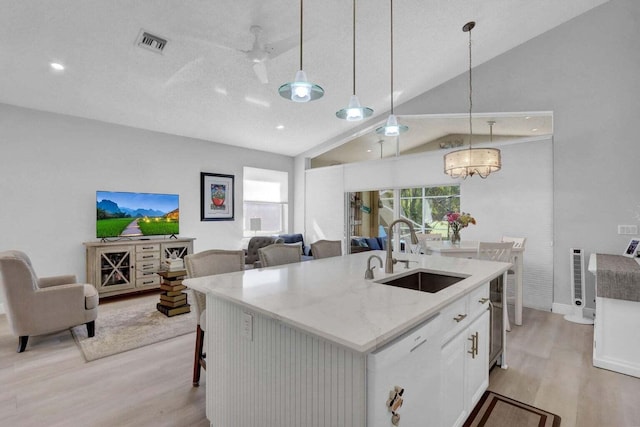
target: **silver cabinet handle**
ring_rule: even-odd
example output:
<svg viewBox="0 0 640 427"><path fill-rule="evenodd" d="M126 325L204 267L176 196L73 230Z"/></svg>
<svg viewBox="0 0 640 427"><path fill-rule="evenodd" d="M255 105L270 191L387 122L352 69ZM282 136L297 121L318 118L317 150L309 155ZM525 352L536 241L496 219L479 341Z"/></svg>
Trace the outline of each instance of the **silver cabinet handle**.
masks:
<svg viewBox="0 0 640 427"><path fill-rule="evenodd" d="M482 298L479 300L477 301L481 304L484 304L488 302L489 300L489 298L488 298L484 297L486 298Z"/></svg>
<svg viewBox="0 0 640 427"><path fill-rule="evenodd" d="M467 314L460 314L453 318L454 321L459 322L466 318L467 316Z"/></svg>

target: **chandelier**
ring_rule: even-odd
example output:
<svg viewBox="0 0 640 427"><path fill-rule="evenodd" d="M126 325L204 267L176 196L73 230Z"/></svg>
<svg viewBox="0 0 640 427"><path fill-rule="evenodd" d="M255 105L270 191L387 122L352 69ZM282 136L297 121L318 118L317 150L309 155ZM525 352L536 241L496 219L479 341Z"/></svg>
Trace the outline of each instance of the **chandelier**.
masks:
<svg viewBox="0 0 640 427"><path fill-rule="evenodd" d="M472 139L473 135L472 120L472 90L471 31L475 26L475 22L471 21L463 26L463 32L469 32L469 139L469 148L458 150L448 153L444 157L444 173L454 178L464 178L471 176L477 175L484 179L492 173L501 170L501 157L500 150L493 148L472 148Z"/></svg>

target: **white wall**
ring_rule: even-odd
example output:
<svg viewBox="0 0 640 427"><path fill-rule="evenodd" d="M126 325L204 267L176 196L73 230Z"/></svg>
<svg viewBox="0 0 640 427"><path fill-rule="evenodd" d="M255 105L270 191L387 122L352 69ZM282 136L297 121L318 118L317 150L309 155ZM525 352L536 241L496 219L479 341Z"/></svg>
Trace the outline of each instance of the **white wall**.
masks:
<svg viewBox="0 0 640 427"><path fill-rule="evenodd" d="M612 0L474 69L474 112L506 111L554 111L554 287L555 303L570 304L569 247L584 248L587 259L591 252L621 253L629 240L629 236L617 235L617 224L639 224L640 200L636 172L640 149L637 139L637 119L640 114L640 80L637 73L640 68L640 50L637 46L637 24L640 20L640 2L629 0ZM464 111L468 77L463 75L401 106L398 110L401 114ZM585 272L588 282L588 304L593 306L594 276Z"/></svg>
<svg viewBox="0 0 640 427"><path fill-rule="evenodd" d="M242 166L249 166L286 171L290 174L290 218L293 218L293 158L194 139L158 133L67 116L36 111L0 104L0 250L19 249L29 253L38 275L75 273L81 281L85 279L85 258L82 242L95 240L95 190L172 193L180 194L180 236L195 237L194 251L212 248L240 249L242 234ZM200 222L200 171L235 175L235 221Z"/></svg>
<svg viewBox="0 0 640 427"><path fill-rule="evenodd" d="M554 111L553 174L554 278L554 303L570 304L569 269L568 254L571 247L584 248L587 259L592 252L621 254L631 236L617 235L617 224L638 224L640 217L640 194L636 172L640 152L637 123L640 112L640 77L640 50L637 45L637 25L640 20L640 2L629 0L612 0L494 59L474 68L474 112ZM468 75L464 74L397 107L396 114L429 114L462 113L468 108ZM593 306L594 276L585 272L587 280L587 304ZM481 43L479 31L476 35L476 43Z"/></svg>
<svg viewBox="0 0 640 427"><path fill-rule="evenodd" d="M551 311L553 298L552 197L552 142L549 138L537 141L500 146L504 164L502 170L486 179L472 178L465 180L452 180L442 173L442 152L431 152L394 158L308 170L306 174L307 204L306 216L307 234L317 235L321 234L342 235L345 220L344 209L335 209L335 205L342 202L344 192L440 185L460 184L461 208L475 217L479 224L462 230L462 239L471 240L498 241L504 235L527 238L524 260L524 306ZM536 173L536 180L531 179L531 173Z"/></svg>

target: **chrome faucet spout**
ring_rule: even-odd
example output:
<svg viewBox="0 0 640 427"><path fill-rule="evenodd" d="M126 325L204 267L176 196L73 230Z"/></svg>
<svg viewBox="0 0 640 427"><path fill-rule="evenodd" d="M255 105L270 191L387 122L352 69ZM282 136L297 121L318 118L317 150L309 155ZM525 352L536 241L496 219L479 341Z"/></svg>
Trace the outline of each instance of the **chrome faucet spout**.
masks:
<svg viewBox="0 0 640 427"><path fill-rule="evenodd" d="M392 249L393 227L398 223L404 223L409 227L411 236L411 244L418 244L418 240L414 229L412 224L408 220L401 218L393 221L389 226L387 236L387 241L385 269L385 273L393 273L393 264L397 261L393 258L392 253Z"/></svg>
<svg viewBox="0 0 640 427"><path fill-rule="evenodd" d="M372 268L371 265L371 259L376 258L379 262L380 268L382 268L383 264L383 260L377 255L370 255L367 261L367 269L365 273L365 279L372 279L374 278L373 273L373 268L375 268L375 264Z"/></svg>

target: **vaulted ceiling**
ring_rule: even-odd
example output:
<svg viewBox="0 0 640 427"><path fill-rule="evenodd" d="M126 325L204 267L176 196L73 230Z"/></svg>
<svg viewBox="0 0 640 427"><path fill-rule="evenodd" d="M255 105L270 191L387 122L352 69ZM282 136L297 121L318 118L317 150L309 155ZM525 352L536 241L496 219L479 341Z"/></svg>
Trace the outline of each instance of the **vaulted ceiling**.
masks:
<svg viewBox="0 0 640 427"><path fill-rule="evenodd" d="M308 0L304 2L303 67L311 81L325 88L325 97L307 104L296 104L277 95L279 85L291 81L299 67L299 0L3 0L0 16L0 102L287 155L297 155L339 135L346 134L359 125L337 119L334 112L346 106L352 91L352 2L343 0ZM472 19L478 23L473 32L475 66L484 62L600 4L606 0L397 0L394 4L394 102L396 106L460 74L469 67L465 53L468 39L460 27ZM357 92L362 104L375 109L371 123L385 119L390 105L390 51L389 0L358 1L356 51ZM138 39L143 31L167 40L161 54L138 46ZM253 59L264 59L251 50L254 42L251 26L260 26L259 41L271 55L255 73ZM50 69L51 61L65 65L64 72Z"/></svg>

